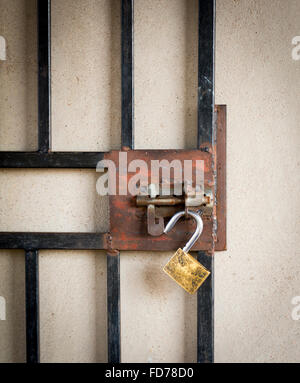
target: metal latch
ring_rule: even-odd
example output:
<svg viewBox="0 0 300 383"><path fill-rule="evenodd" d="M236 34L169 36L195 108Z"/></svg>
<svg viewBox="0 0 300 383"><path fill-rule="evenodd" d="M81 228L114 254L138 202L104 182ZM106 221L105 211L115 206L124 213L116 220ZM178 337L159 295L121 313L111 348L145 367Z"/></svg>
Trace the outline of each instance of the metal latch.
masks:
<svg viewBox="0 0 300 383"><path fill-rule="evenodd" d="M163 184L159 185L151 184L147 187L140 187L140 193L136 198L136 205L140 207L147 207L147 229L149 234L153 236L159 236L163 234L165 226L164 225L164 218L171 217L183 208L196 211L205 217L209 217L212 215L213 207L213 195L211 190L198 190L190 186L182 186L183 194L181 195L175 195L176 186L172 185L165 185ZM166 190L168 190L169 195L165 195Z"/></svg>

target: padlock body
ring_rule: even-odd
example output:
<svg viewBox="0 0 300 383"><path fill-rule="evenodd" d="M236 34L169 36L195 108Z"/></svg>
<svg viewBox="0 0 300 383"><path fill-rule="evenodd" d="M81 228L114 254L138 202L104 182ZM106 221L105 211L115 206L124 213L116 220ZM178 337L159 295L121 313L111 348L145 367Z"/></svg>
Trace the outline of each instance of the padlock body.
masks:
<svg viewBox="0 0 300 383"><path fill-rule="evenodd" d="M194 294L197 290L203 283L210 274L210 272L199 262L192 256L179 248L165 266L163 270L167 274L177 283L189 293Z"/></svg>

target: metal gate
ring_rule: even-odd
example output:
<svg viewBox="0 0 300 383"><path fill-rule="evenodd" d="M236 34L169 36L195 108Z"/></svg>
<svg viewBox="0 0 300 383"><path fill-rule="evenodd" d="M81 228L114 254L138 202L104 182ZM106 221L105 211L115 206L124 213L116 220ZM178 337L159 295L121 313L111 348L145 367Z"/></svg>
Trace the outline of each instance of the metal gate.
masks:
<svg viewBox="0 0 300 383"><path fill-rule="evenodd" d="M105 155L101 152L51 152L51 0L38 0L38 150L34 152L0 152L0 168L60 168L95 169L97 164ZM40 249L60 249L99 250L108 249L105 245L105 233L49 233L27 232L0 232L0 249L24 249L25 253L26 273L26 329L27 363L38 363L40 359L39 340L39 270L38 261ZM198 148L204 143L210 142L213 146L215 141L214 130L214 62L215 16L215 0L199 0L199 37L198 98ZM133 63L134 36L133 32L134 20L134 0L121 0L122 16L121 50L122 111L122 149L127 150L134 149L134 96ZM198 292L197 328L198 362L213 362L213 257L205 252L198 252L198 260L212 272L210 277ZM107 285L108 361L117 363L121 362L120 331L120 252L107 252Z"/></svg>

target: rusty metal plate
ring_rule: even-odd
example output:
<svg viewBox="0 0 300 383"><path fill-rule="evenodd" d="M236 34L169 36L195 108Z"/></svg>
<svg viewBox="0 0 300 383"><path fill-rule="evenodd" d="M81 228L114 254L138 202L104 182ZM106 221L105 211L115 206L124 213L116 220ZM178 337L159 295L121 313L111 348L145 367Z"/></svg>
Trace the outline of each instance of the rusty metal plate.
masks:
<svg viewBox="0 0 300 383"><path fill-rule="evenodd" d="M215 207L213 217L204 217L204 228L200 237L193 247L191 251L203 250L211 253L215 250L226 250L226 199L225 188L226 184L225 169L225 159L226 153L225 148L226 106L217 106L217 145L215 149L204 143L203 149L195 150L126 150L128 163L137 159L145 161L151 169L150 163L152 159L160 161L164 159L171 161L175 159L182 161L187 160L192 160L194 165L196 160L204 160L204 187L213 189L215 184L214 172L217 172L218 186L216 193L217 203ZM109 196L110 210L110 231L107 236L107 249L121 250L167 251L176 250L184 245L192 235L196 225L192 219L180 220L169 234L156 237L149 235L147 231L147 211L145 207L136 206L136 199L131 195L115 195ZM119 165L119 151L112 151L105 154L105 159L111 160L117 165L116 170L117 190L119 186L120 169ZM129 182L134 173L127 173L127 182ZM217 225L212 225L215 217ZM150 181L150 170L148 174Z"/></svg>
<svg viewBox="0 0 300 383"><path fill-rule="evenodd" d="M184 245L192 235L195 229L195 223L191 219L179 221L174 229L167 235L164 234L158 237L154 237L148 234L147 229L147 211L145 207L136 206L136 200L131 194L110 196L110 244L111 248L121 250L154 250L158 251L171 250L175 250ZM214 188L212 153L198 150L131 150L127 152L127 159L128 163L136 159L145 161L148 165L150 177L151 160L166 160L171 161L175 159L180 161L189 160L193 160L193 169L197 160L204 160L204 184L206 188ZM202 235L195 245L193 249L199 249L212 250L214 244L212 219L208 219L204 221L204 229ZM119 161L119 151L112 151L105 156L105 159L111 159L117 166L117 190L119 186L120 169L118 165ZM127 173L127 183L134 174Z"/></svg>
<svg viewBox="0 0 300 383"><path fill-rule="evenodd" d="M217 174L216 203L216 211L217 225L216 236L215 251L222 251L226 250L226 211L227 207L226 200L226 105L217 105L216 108L217 117L216 122L217 129L216 132L216 168Z"/></svg>

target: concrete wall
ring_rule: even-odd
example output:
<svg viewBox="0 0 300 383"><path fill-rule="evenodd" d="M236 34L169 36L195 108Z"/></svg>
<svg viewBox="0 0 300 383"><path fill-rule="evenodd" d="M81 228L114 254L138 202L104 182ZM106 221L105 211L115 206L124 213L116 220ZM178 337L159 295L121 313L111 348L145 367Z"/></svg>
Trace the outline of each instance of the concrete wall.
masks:
<svg viewBox="0 0 300 383"><path fill-rule="evenodd" d="M296 0L217 0L216 102L228 105L228 217L228 251L215 254L215 358L217 362L295 362L300 360L300 323L291 319L291 299L300 293L299 281L300 205L299 189L300 143L300 62L292 59L292 38L299 34L300 3ZM120 13L118 0L52 0L52 34L53 150L107 150L120 147ZM197 0L136 0L135 17L135 76L136 148L194 148L196 141L197 95ZM106 362L106 260L103 252L65 251L40 251L41 361L46 362ZM132 253L121 254L122 354L123 362L172 362L195 361L196 345L196 302L162 273L162 267L171 253ZM109 217L107 200L97 197L95 186L97 177L94 171L66 170L0 170L0 231L102 231L107 229ZM0 34L7 39L7 60L0 63L0 150L35 150L37 145L36 62L35 0L0 0ZM22 251L2 251L0 255L0 295L6 299L6 321L0 321L0 362L25 361L24 294L24 255Z"/></svg>

